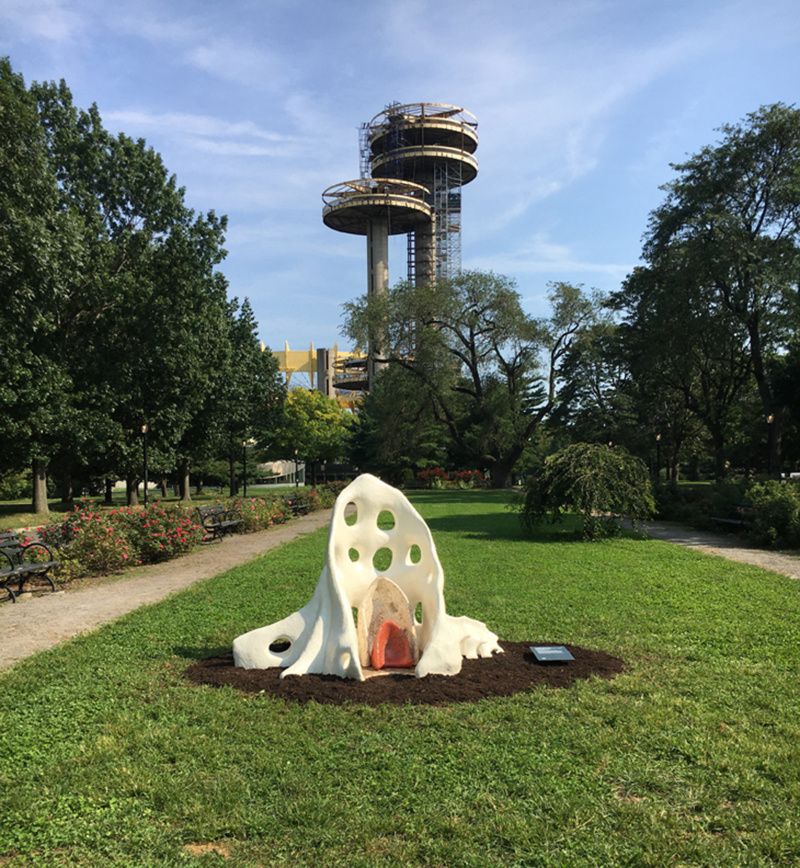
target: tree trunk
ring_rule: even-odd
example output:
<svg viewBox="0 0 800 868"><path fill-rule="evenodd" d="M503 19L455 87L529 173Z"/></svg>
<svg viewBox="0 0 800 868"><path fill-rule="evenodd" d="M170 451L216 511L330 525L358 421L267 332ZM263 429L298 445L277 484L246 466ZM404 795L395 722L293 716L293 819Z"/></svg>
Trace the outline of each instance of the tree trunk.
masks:
<svg viewBox="0 0 800 868"><path fill-rule="evenodd" d="M195 495L200 497L203 493L203 481L201 477L197 477L196 480Z"/></svg>
<svg viewBox="0 0 800 868"><path fill-rule="evenodd" d="M781 450L783 427L783 418L782 413L778 410L772 416L773 421L768 423L768 471L770 476L779 479L781 475L782 449Z"/></svg>
<svg viewBox="0 0 800 868"><path fill-rule="evenodd" d="M720 482L725 478L727 471L725 457L725 448L724 439L720 432L712 433L712 440L714 456L714 465L715 481Z"/></svg>
<svg viewBox="0 0 800 868"><path fill-rule="evenodd" d="M312 483L312 487L317 487L317 462L312 460L311 465Z"/></svg>
<svg viewBox="0 0 800 868"><path fill-rule="evenodd" d="M139 480L134 478L126 478L126 497L127 505L133 507L138 506L139 501L138 492L138 488Z"/></svg>
<svg viewBox="0 0 800 868"><path fill-rule="evenodd" d="M70 504L73 499L73 490L71 474L67 471L58 481L59 496L62 504Z"/></svg>
<svg viewBox="0 0 800 868"><path fill-rule="evenodd" d="M178 477L180 493L181 502L191 502L190 481L190 472L188 459L181 459L178 464Z"/></svg>
<svg viewBox="0 0 800 868"><path fill-rule="evenodd" d="M764 361L759 319L757 316L751 318L747 323L753 372L762 406L764 418L771 421L767 421L769 442L768 471L770 475L780 475L781 463L782 423L782 407L778 406L773 393L772 385L769 380Z"/></svg>
<svg viewBox="0 0 800 868"><path fill-rule="evenodd" d="M32 464L32 473L33 491L32 506L33 512L39 515L44 515L49 513L49 507L47 493L47 465L45 461L39 459L35 459Z"/></svg>
<svg viewBox="0 0 800 868"><path fill-rule="evenodd" d="M510 488L513 481L512 476L513 466L505 462L493 465L490 470L492 488Z"/></svg>
<svg viewBox="0 0 800 868"><path fill-rule="evenodd" d="M104 481L105 493L104 497L104 501L105 505L110 506L113 504L113 479L106 477Z"/></svg>
<svg viewBox="0 0 800 868"><path fill-rule="evenodd" d="M168 495L168 485L166 476L161 476L159 484L162 498L166 498Z"/></svg>

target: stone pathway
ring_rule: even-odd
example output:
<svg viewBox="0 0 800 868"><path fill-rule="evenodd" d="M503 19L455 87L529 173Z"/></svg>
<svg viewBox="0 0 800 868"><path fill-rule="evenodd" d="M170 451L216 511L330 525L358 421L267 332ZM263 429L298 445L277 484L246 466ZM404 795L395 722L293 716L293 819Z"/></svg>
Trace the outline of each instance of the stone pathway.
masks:
<svg viewBox="0 0 800 868"><path fill-rule="evenodd" d="M18 661L82 633L93 630L142 606L157 602L203 579L209 578L248 561L291 540L327 525L330 520L331 510L324 510L294 519L289 523L252 534L229 536L219 543L208 544L179 559L138 568L129 576L124 575L112 580L84 580L71 589L53 594L22 595L16 605L9 602L0 604L0 670L9 668Z"/></svg>
<svg viewBox="0 0 800 868"><path fill-rule="evenodd" d="M709 554L753 565L796 579L800 579L800 556L748 547L737 537L715 534L665 522L654 522L647 525L648 532L651 537L685 546Z"/></svg>

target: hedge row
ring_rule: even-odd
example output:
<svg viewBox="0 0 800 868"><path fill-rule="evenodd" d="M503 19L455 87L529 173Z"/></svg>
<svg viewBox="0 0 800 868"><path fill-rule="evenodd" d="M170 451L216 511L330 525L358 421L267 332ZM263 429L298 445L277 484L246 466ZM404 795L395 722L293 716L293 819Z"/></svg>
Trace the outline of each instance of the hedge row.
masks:
<svg viewBox="0 0 800 868"><path fill-rule="evenodd" d="M61 567L52 575L57 582L65 582L84 577L114 573L130 566L164 561L189 552L201 542L204 535L195 508L178 505L163 505L157 501L144 509L125 507L105 509L90 501L81 501L62 521L38 528L29 538L37 537L56 550ZM288 521L293 513L290 501L311 511L331 507L335 499L334 491L323 489L297 489L290 494L228 499L223 504L242 518L242 532L254 532Z"/></svg>

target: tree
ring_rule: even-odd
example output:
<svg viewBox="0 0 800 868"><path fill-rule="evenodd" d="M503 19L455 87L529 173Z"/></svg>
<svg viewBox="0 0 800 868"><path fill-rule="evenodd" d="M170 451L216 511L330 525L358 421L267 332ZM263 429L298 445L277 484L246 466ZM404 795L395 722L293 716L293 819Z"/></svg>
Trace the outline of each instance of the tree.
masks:
<svg viewBox="0 0 800 868"><path fill-rule="evenodd" d="M649 263L655 267L679 245L693 277L693 284L707 290L747 335L747 346L766 428L770 431L770 464L776 471L780 466L781 440L787 412L775 383L773 357L782 353L793 328L800 274L800 110L779 103L758 109L739 124L723 126L721 142L704 148L685 162L673 166L679 176L666 185L667 199L651 216L644 252Z"/></svg>
<svg viewBox="0 0 800 868"><path fill-rule="evenodd" d="M70 414L71 379L61 356L55 349L55 337L59 328L58 311L64 293L65 265L75 237L68 217L59 211L56 180L50 169L44 133L37 118L36 103L7 59L0 59L0 297L0 332L4 344L0 356L0 470L15 470L27 464L33 471L33 510L38 513L48 512L46 478L48 456Z"/></svg>
<svg viewBox="0 0 800 868"><path fill-rule="evenodd" d="M422 287L401 282L384 296L369 300L364 297L346 305L346 334L363 346L371 333L385 335L385 361L412 374L418 383L421 398L429 403L435 419L448 432L453 460L489 470L494 486L503 487L510 483L512 471L535 431L556 405L564 357L572 341L592 319L595 307L579 288L562 283L552 284L549 298L554 311L548 320L536 320L525 313L512 280L492 273L465 272L451 280L440 280Z"/></svg>
<svg viewBox="0 0 800 868"><path fill-rule="evenodd" d="M564 512L578 512L581 517L583 538L596 539L617 534L620 530L619 518L626 517L635 522L646 519L655 512L655 504L646 468L643 462L620 447L613 448L601 444L575 443L549 456L545 461L541 472L530 478L524 499L520 505L520 515L523 525L529 529L549 515L552 521L560 520Z"/></svg>
<svg viewBox="0 0 800 868"><path fill-rule="evenodd" d="M350 462L363 469L377 471L390 480L400 483L420 469L445 465L448 461L448 439L446 430L437 421L434 405L426 391L420 389L418 378L401 366L391 366L380 374L353 420L352 434L349 445Z"/></svg>
<svg viewBox="0 0 800 868"><path fill-rule="evenodd" d="M231 496L236 495L237 487L235 467L244 442L254 439L260 447L269 450L274 442L286 395L275 357L269 350L262 350L257 333L257 326L251 306L247 298L238 309L238 302L234 299L230 304L228 315L228 336L230 349L215 386L216 401L210 409L213 414L213 428L219 454L227 455L229 466L229 488Z"/></svg>
<svg viewBox="0 0 800 868"><path fill-rule="evenodd" d="M272 445L272 452L282 457L297 456L312 466L312 480L316 484L316 463L334 460L343 455L350 427L352 416L334 400L315 390L295 389L287 394L282 422L275 435Z"/></svg>
<svg viewBox="0 0 800 868"><path fill-rule="evenodd" d="M638 393L641 416L650 420L646 425L654 437L668 429L673 448L691 432L677 407L678 401L705 427L711 442L717 479L725 475L727 445L751 371L746 332L725 306L720 303L713 289L703 282L703 273L698 274L685 259L682 248L676 244L655 266L635 269L612 299L612 304L626 316L619 328L619 339Z"/></svg>
<svg viewBox="0 0 800 868"><path fill-rule="evenodd" d="M55 312L56 327L49 338L50 352L63 361L72 382L71 411L45 456L62 476L62 486L68 497L71 477L88 467L106 476L122 474L128 483L129 501L134 503L141 469L141 425L148 423L152 455L169 464L176 460L175 448L198 410L215 374L214 359L219 357L227 302L225 281L214 270L225 254L223 247L226 221L212 213L197 216L185 205L183 193L157 153L142 140L111 134L104 128L97 107L77 109L65 82L34 84L30 90L36 100L52 175L58 182L58 207L75 231L72 267L63 269L62 289Z"/></svg>

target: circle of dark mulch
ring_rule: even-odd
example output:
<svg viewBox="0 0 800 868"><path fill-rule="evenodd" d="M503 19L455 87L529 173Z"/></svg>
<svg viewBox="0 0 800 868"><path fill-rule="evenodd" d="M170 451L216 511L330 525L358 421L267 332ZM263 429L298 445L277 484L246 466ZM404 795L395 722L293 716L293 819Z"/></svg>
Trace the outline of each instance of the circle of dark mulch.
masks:
<svg viewBox="0 0 800 868"><path fill-rule="evenodd" d="M624 670L624 661L605 652L567 645L575 659L567 663L537 663L529 649L530 645L554 644L542 642L501 642L504 653L474 660L464 660L461 672L455 676L433 675L421 678L400 674L373 677L361 682L329 675L308 675L280 678L282 670L278 668L245 670L234 666L232 655L213 657L193 663L185 672L187 678L194 683L216 686L229 685L243 692L269 695L300 703L380 705L384 703L395 704L444 705L451 703L472 702L489 697L508 696L537 687L566 688L577 680L595 676L609 680Z"/></svg>

